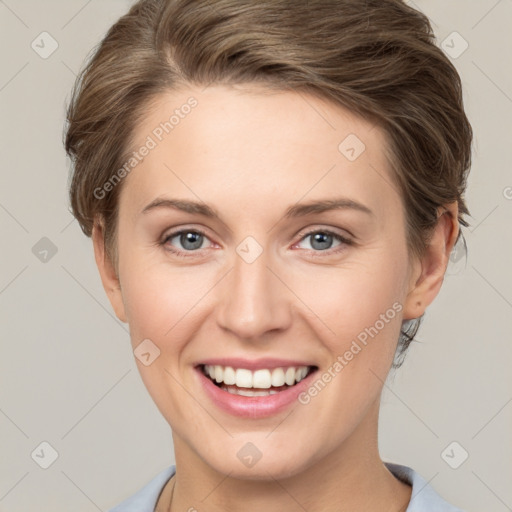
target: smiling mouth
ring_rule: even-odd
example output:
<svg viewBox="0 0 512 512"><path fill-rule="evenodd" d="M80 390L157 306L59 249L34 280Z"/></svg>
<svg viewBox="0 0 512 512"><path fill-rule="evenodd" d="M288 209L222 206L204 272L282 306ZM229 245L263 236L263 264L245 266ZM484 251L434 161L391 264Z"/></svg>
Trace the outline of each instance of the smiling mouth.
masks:
<svg viewBox="0 0 512 512"><path fill-rule="evenodd" d="M213 382L216 386L225 391L232 394L250 397L259 396L268 396L284 391L293 387L319 368L315 366L298 366L282 367L270 369L260 369L253 371L248 369L217 365L200 365L201 372Z"/></svg>

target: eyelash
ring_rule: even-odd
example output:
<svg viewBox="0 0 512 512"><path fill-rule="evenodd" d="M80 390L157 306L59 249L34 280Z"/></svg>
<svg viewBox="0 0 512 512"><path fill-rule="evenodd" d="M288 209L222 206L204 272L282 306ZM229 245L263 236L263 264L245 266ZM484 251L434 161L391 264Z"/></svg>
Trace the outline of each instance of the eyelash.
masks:
<svg viewBox="0 0 512 512"><path fill-rule="evenodd" d="M307 250L315 257L321 257L326 254L331 255L337 254L345 249L345 246L349 246L353 245L353 241L333 231L326 229L315 229L301 234L298 244L312 234L320 233L330 235L342 243L337 248L324 250ZM181 258L192 258L200 256L199 250L191 251L183 251L177 250L171 246L166 246L168 241L173 238L184 233L194 233L199 234L206 238L208 238L205 232L200 229L181 229L167 234L159 244L159 245L164 246L166 250Z"/></svg>

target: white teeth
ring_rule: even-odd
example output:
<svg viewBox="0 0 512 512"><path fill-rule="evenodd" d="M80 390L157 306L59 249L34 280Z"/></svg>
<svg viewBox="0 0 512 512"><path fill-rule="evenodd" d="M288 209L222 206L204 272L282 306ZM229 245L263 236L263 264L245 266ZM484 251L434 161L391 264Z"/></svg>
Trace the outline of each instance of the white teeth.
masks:
<svg viewBox="0 0 512 512"><path fill-rule="evenodd" d="M223 378L223 382L227 385L234 385L236 382L236 377L235 370L231 367L225 367L224 370Z"/></svg>
<svg viewBox="0 0 512 512"><path fill-rule="evenodd" d="M252 373L250 370L244 369L237 369L236 372L236 383L237 387L250 388L252 387Z"/></svg>
<svg viewBox="0 0 512 512"><path fill-rule="evenodd" d="M291 368L287 368L285 375L285 383L288 385L293 385L295 382L295 368L293 367L289 367Z"/></svg>
<svg viewBox="0 0 512 512"><path fill-rule="evenodd" d="M275 390L269 390L255 391L247 389L239 389L232 387L223 385L222 388L223 390L228 392L231 394L246 396L266 396L273 395L279 392Z"/></svg>
<svg viewBox="0 0 512 512"><path fill-rule="evenodd" d="M271 387L271 374L269 370L265 369L261 369L254 372L253 374L252 387L257 388L263 388L263 389Z"/></svg>
<svg viewBox="0 0 512 512"><path fill-rule="evenodd" d="M285 383L285 374L283 368L277 368L272 371L272 375L271 380L272 386L277 387L283 386Z"/></svg>
<svg viewBox="0 0 512 512"><path fill-rule="evenodd" d="M295 373L295 379L298 383L299 382L305 378L307 376L309 369L308 367L297 367Z"/></svg>
<svg viewBox="0 0 512 512"><path fill-rule="evenodd" d="M204 365L204 373L217 383L223 383L228 386L236 385L239 388L244 388L267 389L273 387L280 387L286 385L291 386L305 378L310 368L306 366L268 369L260 369L253 372L247 369L235 369L232 367L225 367L218 365ZM249 394L243 396L263 396L257 395ZM276 390L271 390L270 394L276 393ZM266 396L270 392L264 392ZM226 388L231 393L231 389Z"/></svg>

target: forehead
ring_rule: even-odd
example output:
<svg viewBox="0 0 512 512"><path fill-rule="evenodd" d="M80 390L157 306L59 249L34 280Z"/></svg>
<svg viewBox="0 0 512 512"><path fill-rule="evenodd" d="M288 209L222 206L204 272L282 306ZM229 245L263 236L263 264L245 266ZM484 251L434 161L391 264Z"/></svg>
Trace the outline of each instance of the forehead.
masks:
<svg viewBox="0 0 512 512"><path fill-rule="evenodd" d="M146 115L135 128L131 150L144 154L144 159L129 171L121 198L132 210L141 208L153 199L166 194L202 200L227 207L236 197L245 199L244 210L253 214L261 213L262 206L296 203L302 198L309 200L343 195L372 206L377 216L382 215L400 200L391 175L385 133L377 126L332 103L304 93L276 91L248 86L215 86L204 89L194 88L161 94L149 105Z"/></svg>

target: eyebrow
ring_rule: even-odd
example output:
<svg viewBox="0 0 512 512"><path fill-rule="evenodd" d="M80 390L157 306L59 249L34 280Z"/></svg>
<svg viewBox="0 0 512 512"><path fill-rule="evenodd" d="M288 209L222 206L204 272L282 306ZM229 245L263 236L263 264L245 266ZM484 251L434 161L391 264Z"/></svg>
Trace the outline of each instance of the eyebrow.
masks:
<svg viewBox="0 0 512 512"><path fill-rule="evenodd" d="M374 212L366 206L356 201L346 198L338 198L296 204L288 208L283 216L286 218L296 218L312 214L321 213L328 211L342 209L359 211L367 214L371 216L375 216ZM157 198L143 208L141 213L145 214L153 210L163 208L173 209L193 214L197 214L220 220L220 215L215 209L202 202L169 198Z"/></svg>

